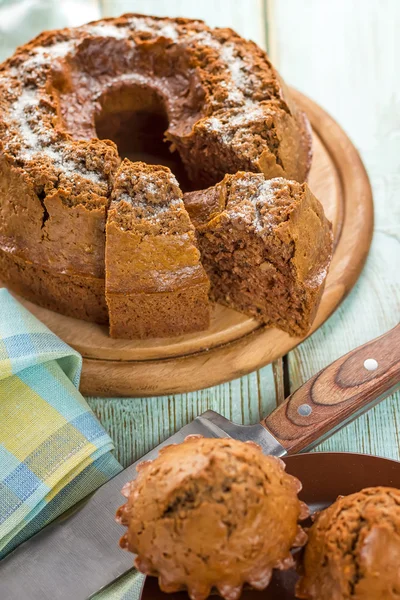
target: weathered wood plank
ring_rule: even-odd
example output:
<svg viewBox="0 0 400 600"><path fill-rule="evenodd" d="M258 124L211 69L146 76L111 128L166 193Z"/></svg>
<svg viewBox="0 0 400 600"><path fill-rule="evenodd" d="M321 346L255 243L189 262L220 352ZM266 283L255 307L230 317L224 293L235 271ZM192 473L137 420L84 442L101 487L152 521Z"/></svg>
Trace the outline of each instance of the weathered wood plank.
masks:
<svg viewBox="0 0 400 600"><path fill-rule="evenodd" d="M399 320L400 296L400 275L398 267L400 252L400 206L398 200L400 189L399 162L400 148L400 85L395 58L400 55L400 42L397 35L400 25L400 4L395 0L369 0L361 11L358 2L338 0L334 3L324 3L314 0L299 3L294 0L279 0L270 5L270 13L275 17L275 33L271 47L272 58L286 80L324 106L338 121L350 135L363 157L373 186L375 206L375 234L370 254L364 271L354 290L327 324L289 355L290 380L293 391L313 374L339 356L394 326ZM400 459L398 431L399 413L398 405L399 395L396 395L324 443L319 449L357 451L375 454Z"/></svg>
<svg viewBox="0 0 400 600"><path fill-rule="evenodd" d="M197 392L172 396L139 399L121 398L88 398L88 402L115 442L118 459L126 466L130 464L204 411L210 409L216 410L228 418L238 423L248 424L256 422L271 412L276 405L275 386L271 364L268 367L232 382Z"/></svg>

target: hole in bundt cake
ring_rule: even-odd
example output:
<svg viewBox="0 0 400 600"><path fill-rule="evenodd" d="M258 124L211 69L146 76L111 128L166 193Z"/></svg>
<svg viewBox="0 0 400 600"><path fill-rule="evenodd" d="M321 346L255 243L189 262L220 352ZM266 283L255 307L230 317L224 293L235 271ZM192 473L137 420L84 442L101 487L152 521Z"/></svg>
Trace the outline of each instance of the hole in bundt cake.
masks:
<svg viewBox="0 0 400 600"><path fill-rule="evenodd" d="M101 139L110 139L116 143L121 158L127 158L133 161L142 161L149 164L157 164L167 166L175 175L183 192L194 190L187 176L178 152L170 152L169 143L164 140L164 133L168 127L168 119L163 100L156 92L149 87L136 85L134 86L114 88L105 92L100 100L101 111L95 116L95 125L97 136Z"/></svg>

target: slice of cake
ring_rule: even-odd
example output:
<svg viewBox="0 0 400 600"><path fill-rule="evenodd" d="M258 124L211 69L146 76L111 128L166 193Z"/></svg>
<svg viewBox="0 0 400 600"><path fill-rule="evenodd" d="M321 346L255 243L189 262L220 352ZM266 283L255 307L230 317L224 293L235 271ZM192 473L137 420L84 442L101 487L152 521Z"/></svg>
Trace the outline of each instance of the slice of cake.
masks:
<svg viewBox="0 0 400 600"><path fill-rule="evenodd" d="M262 174L238 172L234 175L228 175L217 185L206 190L185 194L185 204L193 223L197 229L203 263L211 281L211 291L213 299L256 318L271 327L277 327L295 336L303 336L308 332L315 316L322 293L332 253L332 238L331 225L326 218L321 204L310 191L307 185L279 178L268 180Z"/></svg>
<svg viewBox="0 0 400 600"><path fill-rule="evenodd" d="M121 338L137 338L175 336L207 328L209 321L208 278L201 264L194 228L185 209L178 183L168 168L137 163L124 160L115 178L106 228L106 296L109 312L111 336Z"/></svg>

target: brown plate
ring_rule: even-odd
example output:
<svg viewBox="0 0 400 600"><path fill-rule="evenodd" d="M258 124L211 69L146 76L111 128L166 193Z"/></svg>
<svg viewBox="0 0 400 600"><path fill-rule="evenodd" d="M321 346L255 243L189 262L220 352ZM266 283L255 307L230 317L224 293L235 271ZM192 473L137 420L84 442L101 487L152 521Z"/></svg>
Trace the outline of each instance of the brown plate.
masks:
<svg viewBox="0 0 400 600"><path fill-rule="evenodd" d="M185 392L212 386L241 376L262 367L287 353L302 341L276 329L267 329L253 319L220 305L214 306L210 328L204 332L166 339L140 340L116 340L109 337L107 327L67 317L22 300L23 304L63 340L83 355L83 369L81 381L81 392L88 395L123 396L149 396ZM371 242L373 223L373 210L370 184L361 160L354 146L340 127L321 107L297 92L293 92L298 103L307 113L313 129L314 157L309 179L310 188L323 204L326 214L333 224L336 247L322 300L311 332L316 330L332 313L355 284L364 264Z"/></svg>
<svg viewBox="0 0 400 600"><path fill-rule="evenodd" d="M308 504L312 512L322 509L334 502L339 495L347 495L358 491L364 488L379 485L400 488L400 462L367 455L351 453L321 453L317 452L286 457L287 472L299 478L303 484L303 489L300 495L301 499ZM297 574L292 570L284 572L276 572L267 590L260 592L245 590L240 600L295 600L294 587L297 580ZM187 593L164 594L159 590L157 579L148 577L145 581L140 600L188 600Z"/></svg>

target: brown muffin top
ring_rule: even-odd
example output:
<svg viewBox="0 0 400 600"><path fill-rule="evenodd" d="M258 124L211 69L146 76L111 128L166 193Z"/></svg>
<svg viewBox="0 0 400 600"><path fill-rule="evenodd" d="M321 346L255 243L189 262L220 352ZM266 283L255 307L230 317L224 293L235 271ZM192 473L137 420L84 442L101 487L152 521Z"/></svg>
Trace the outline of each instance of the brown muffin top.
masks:
<svg viewBox="0 0 400 600"><path fill-rule="evenodd" d="M298 480L285 473L282 461L273 457L263 455L259 446L230 439L210 439L189 437L181 444L164 448L153 462L142 465L137 479L126 486L123 492L129 500L117 512L118 521L129 528L121 540L121 546L137 554L136 565L142 571L150 575L158 576L161 589L168 592L187 589L192 600L204 600L214 588L227 600L238 599L245 582L257 589L263 589L268 585L274 568L284 569L292 564L290 547L304 543L306 537L298 525L298 519L304 516L304 507L296 495L301 487Z"/></svg>
<svg viewBox="0 0 400 600"><path fill-rule="evenodd" d="M313 600L397 600L400 596L400 490L386 487L365 488L357 493L340 498L331 506L319 514L309 532L309 541L305 550L304 565L304 574L298 586L298 597Z"/></svg>

